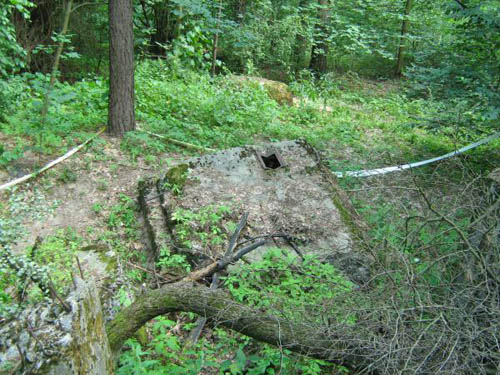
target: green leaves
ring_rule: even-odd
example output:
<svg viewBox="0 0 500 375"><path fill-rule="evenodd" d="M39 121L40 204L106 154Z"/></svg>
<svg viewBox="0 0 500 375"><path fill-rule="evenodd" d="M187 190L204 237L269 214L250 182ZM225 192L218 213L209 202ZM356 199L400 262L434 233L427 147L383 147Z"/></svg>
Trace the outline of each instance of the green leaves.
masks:
<svg viewBox="0 0 500 375"><path fill-rule="evenodd" d="M225 280L225 285L230 291L232 296L239 302L266 309L271 308L279 309L280 313L293 319L305 319L310 321L314 319L321 319L322 306L330 306L327 311L333 318L344 319L349 317L342 317L341 308L343 297L352 289L353 284L342 276L332 265L323 263L311 256L306 256L302 264L292 253L286 253L279 249L271 249L264 256L262 260L243 266L236 271L228 275ZM336 304L329 304L336 299Z"/></svg>
<svg viewBox="0 0 500 375"><path fill-rule="evenodd" d="M14 27L11 21L14 11L16 11L26 19L29 15L29 8L33 6L32 2L25 0L5 0L0 5L0 79L4 78L24 67L24 62L25 50L16 42L16 35Z"/></svg>

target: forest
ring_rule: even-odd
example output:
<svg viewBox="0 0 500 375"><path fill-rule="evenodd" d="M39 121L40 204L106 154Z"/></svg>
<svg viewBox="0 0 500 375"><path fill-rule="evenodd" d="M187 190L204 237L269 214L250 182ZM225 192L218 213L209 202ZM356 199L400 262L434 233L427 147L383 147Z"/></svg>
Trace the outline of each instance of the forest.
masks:
<svg viewBox="0 0 500 375"><path fill-rule="evenodd" d="M0 374L231 374L500 374L500 0L0 0Z"/></svg>

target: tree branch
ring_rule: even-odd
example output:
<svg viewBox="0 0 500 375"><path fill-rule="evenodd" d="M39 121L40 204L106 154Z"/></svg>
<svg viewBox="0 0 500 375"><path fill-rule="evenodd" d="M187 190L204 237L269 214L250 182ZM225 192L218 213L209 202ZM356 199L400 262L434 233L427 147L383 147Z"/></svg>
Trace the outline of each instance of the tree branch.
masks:
<svg viewBox="0 0 500 375"><path fill-rule="evenodd" d="M108 337L112 351L117 352L128 338L133 336L137 330L150 320L158 316L174 312L192 312L204 317L217 319L220 325L239 332L260 341L315 358L325 360L358 371L370 367L376 359L377 347L381 344L381 340L374 340L364 332L356 336L353 327L341 324L335 327L336 332L318 324L292 321L235 302L227 294L220 290L212 290L206 287L187 282L166 285L159 289L149 291L142 295L131 305L119 312L107 327Z"/></svg>
<svg viewBox="0 0 500 375"><path fill-rule="evenodd" d="M462 1L458 0L454 0L456 3L460 5L462 9L467 9L467 7Z"/></svg>

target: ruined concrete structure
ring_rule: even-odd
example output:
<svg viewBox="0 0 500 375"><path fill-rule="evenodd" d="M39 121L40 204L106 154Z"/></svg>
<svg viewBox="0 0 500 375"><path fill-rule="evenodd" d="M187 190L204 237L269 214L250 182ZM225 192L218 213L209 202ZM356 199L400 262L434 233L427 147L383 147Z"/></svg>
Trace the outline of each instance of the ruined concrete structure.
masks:
<svg viewBox="0 0 500 375"><path fill-rule="evenodd" d="M143 212L145 232L149 243L151 260L156 260L164 248L173 253L186 254L196 268L221 257L227 247L227 239L244 213L249 212L248 222L240 236L240 241L251 240L256 237L277 234L283 235L269 242L267 247L279 247L302 254L315 254L325 261L332 263L354 282L363 282L368 278L371 258L358 244L359 223L329 170L322 165L314 149L300 140L252 146L239 147L192 159L170 167L162 176L144 181L139 188L139 198ZM65 300L71 307L71 312L66 313L56 304L42 304L23 311L17 318L0 327L0 374L73 374L104 375L113 374L113 359L105 329L105 320L96 286L92 280L76 280L76 287ZM260 257L265 248L261 248L247 256L250 261Z"/></svg>
<svg viewBox="0 0 500 375"><path fill-rule="evenodd" d="M189 241L185 241L186 224L179 222L179 213L188 212L198 213L206 207L227 207L231 213L223 215L219 224L228 234L244 212L249 212L248 223L241 239L273 234L285 234L289 236L300 253L312 253L335 265L354 281L361 282L369 277L370 256L358 246L357 236L359 228L347 201L342 198L334 177L321 163L315 150L304 141L285 141L257 146L239 147L192 159L184 163L172 166L162 177L145 182L141 188L140 198L153 257L158 255L162 248L167 248L172 252L188 253L194 262L199 265L219 257L227 245L225 241L218 243L208 241L196 234L208 230L194 220L190 223ZM275 241L268 246L291 247L284 241ZM261 249L256 253L252 253L249 257L256 257L266 249Z"/></svg>
<svg viewBox="0 0 500 375"><path fill-rule="evenodd" d="M83 375L113 375L113 361L105 329L105 323L100 300L95 283L91 280L85 281L76 279L76 290L71 292L66 301L71 307L71 311L65 314L57 304L43 304L24 310L18 318L1 327L0 332L0 374Z"/></svg>

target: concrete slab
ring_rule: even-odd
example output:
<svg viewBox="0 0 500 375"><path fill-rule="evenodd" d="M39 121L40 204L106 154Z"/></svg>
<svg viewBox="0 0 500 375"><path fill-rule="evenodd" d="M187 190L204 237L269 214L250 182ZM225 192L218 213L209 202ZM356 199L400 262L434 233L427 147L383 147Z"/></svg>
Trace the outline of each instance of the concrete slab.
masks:
<svg viewBox="0 0 500 375"><path fill-rule="evenodd" d="M370 256L357 245L356 235L357 227L348 208L341 206L342 199L336 196L339 190L334 178L320 162L316 151L304 141L285 141L255 146L239 147L192 159L171 168L159 179L146 181L140 188L140 198L145 220L145 224L153 253L157 256L162 247L167 247L173 252L181 252L189 255L189 259L198 266L218 258L225 250L229 236L244 212L249 212L248 223L239 240L272 234L285 233L292 237L294 243L303 254L312 253L335 265L354 281L361 282L369 277ZM264 169L257 155L262 154L268 155L278 151L285 166L275 169ZM289 247L285 240L277 240L268 246ZM258 258L265 249L260 249L248 255L250 260ZM217 225L210 224L210 214L217 221ZM216 226L221 231L221 235L210 233L217 231ZM223 241L213 239L218 236L222 237ZM271 164L276 164L276 160L271 160Z"/></svg>

